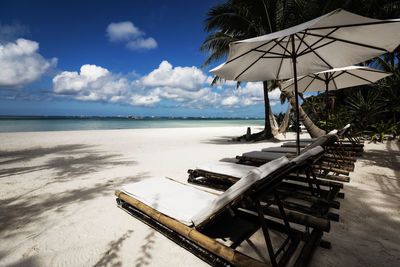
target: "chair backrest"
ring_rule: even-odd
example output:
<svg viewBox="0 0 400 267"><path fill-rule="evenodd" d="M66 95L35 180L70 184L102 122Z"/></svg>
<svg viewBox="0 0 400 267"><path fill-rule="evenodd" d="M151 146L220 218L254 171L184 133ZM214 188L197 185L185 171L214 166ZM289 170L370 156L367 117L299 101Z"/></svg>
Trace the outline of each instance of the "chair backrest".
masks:
<svg viewBox="0 0 400 267"><path fill-rule="evenodd" d="M301 165L308 164L306 163L310 160L313 160L318 157L324 153L324 151L323 147L319 146L317 146L315 147L310 149L305 152L302 153L298 156L292 159L291 162L293 162L297 165Z"/></svg>
<svg viewBox="0 0 400 267"><path fill-rule="evenodd" d="M295 172L307 166L311 166L312 163L320 157L324 153L324 149L320 146L317 146L301 154L294 158L290 161L293 165L286 170L282 170L281 173L282 174L280 178L284 178L287 174ZM258 199L262 199L274 186L279 184L280 180L275 181L275 184L266 180L262 179L252 186L257 189L253 196Z"/></svg>
<svg viewBox="0 0 400 267"><path fill-rule="evenodd" d="M281 157L277 159L269 162L249 172L246 176L241 178L241 179L222 194L212 201L212 203L196 214L192 219L195 226L197 226L206 221L212 216L219 212L230 203L242 196L244 193L258 181L271 178L275 175L281 170L294 165L285 157Z"/></svg>
<svg viewBox="0 0 400 267"><path fill-rule="evenodd" d="M314 148L319 146L324 147L328 145L332 144L338 140L338 136L337 135L333 135L329 134L328 135L324 135L319 137L313 142L302 150L303 153L308 151Z"/></svg>
<svg viewBox="0 0 400 267"><path fill-rule="evenodd" d="M344 127L338 132L338 136L341 137L347 134L350 130L351 124L348 124Z"/></svg>

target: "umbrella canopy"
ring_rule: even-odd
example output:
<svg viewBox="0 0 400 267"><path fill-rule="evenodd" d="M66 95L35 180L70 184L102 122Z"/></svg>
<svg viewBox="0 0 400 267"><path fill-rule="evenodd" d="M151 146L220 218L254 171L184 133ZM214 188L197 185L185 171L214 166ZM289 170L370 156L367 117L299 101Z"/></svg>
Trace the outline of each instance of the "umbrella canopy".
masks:
<svg viewBox="0 0 400 267"><path fill-rule="evenodd" d="M297 82L299 88L298 92L326 91L326 101L327 107L329 101L328 95L328 91L337 90L345 88L374 83L379 80L393 74L368 67L356 66L350 66L342 68L337 68L329 70L298 77ZM282 91L295 91L294 80L293 78L282 83L281 87ZM329 116L329 109L327 108L326 111L326 120L325 129L327 132L327 124Z"/></svg>
<svg viewBox="0 0 400 267"><path fill-rule="evenodd" d="M385 53L393 51L400 44L400 20L378 20L357 15L341 9L337 9L323 16L291 28L258 37L230 43L229 48L229 55L226 62L210 71L216 75L226 80L247 81L261 81L294 78L295 95L296 99L297 129L297 152L300 153L299 120L297 85L297 75L304 75L330 69L357 64Z"/></svg>
<svg viewBox="0 0 400 267"><path fill-rule="evenodd" d="M298 77L297 81L298 85L298 92L327 91L336 90L345 88L374 83L379 80L393 74L368 67L356 66L348 66L350 67L338 68ZM282 83L282 91L294 91L294 79L290 79Z"/></svg>
<svg viewBox="0 0 400 267"><path fill-rule="evenodd" d="M297 75L304 75L330 69L353 65L394 50L400 43L400 19L386 20L373 19L357 15L341 9L337 9L323 16L299 25L280 31L250 39L230 43L229 54L227 61L210 71L216 75L227 80L246 81L259 81L288 79L294 77L292 61L294 56L296 60Z"/></svg>

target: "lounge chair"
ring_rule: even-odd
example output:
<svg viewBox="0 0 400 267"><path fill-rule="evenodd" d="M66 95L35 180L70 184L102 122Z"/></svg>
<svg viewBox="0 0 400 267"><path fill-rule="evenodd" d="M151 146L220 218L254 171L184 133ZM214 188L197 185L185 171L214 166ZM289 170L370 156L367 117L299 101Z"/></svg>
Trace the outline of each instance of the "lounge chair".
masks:
<svg viewBox="0 0 400 267"><path fill-rule="evenodd" d="M278 191L285 198L294 198L298 200L308 201L312 207L308 207L302 204L295 204L292 202L288 202L286 206L290 209L301 211L308 214L322 217L326 217L333 220L338 220L338 215L327 213L327 208L339 208L340 204L332 200L338 195L343 185L340 183L317 179L311 167L313 163L319 159L323 154L323 148L319 146L305 152L300 156L293 159L297 166L296 171L305 174L300 176L299 173L293 173L286 176ZM219 190L225 190L256 167L228 162L217 162L200 165L193 169L188 170L189 175L188 182L194 184L208 187ZM317 206L321 206L324 210L323 215ZM299 162L299 158L304 158L305 160ZM331 200L327 201L328 197Z"/></svg>
<svg viewBox="0 0 400 267"><path fill-rule="evenodd" d="M330 135L335 134L338 138L337 140L326 147L326 150L331 152L333 151L340 152L341 155L346 156L361 156L363 149L364 145L362 141L358 138L352 135L350 129L350 124L349 124L339 131L334 130L326 135ZM319 139L317 138L310 138L306 139L301 139L300 146L303 148L307 146L311 143ZM282 147L287 147L296 148L297 146L296 142L293 141L289 142L282 143Z"/></svg>
<svg viewBox="0 0 400 267"><path fill-rule="evenodd" d="M336 151L330 150L322 157L320 162L314 165L320 176L326 176L335 180L336 178L342 181L348 180L349 178L344 178L338 177L338 174L348 176L350 171L354 171L354 163L355 159L351 157L342 155L341 151L336 149ZM283 148L272 148L267 151L253 151L244 153L240 156L236 156L240 164L248 164L259 165L282 156L295 157L295 153L287 153L294 148L281 147ZM301 151L304 152L317 146L322 146L325 150L338 140L336 135L326 135L318 138L312 143L307 143L308 145ZM329 172L334 172L331 176Z"/></svg>
<svg viewBox="0 0 400 267"><path fill-rule="evenodd" d="M275 190L286 174L295 170L296 164L285 157L277 159L252 170L244 177L219 196L166 179L150 179L127 185L115 192L120 207L165 235L169 238L210 264L216 266L284 266L293 255L301 240L305 241L299 257L298 257L295 264L301 264L310 259L313 250L321 238L323 231L329 231L330 226L328 220L310 217L306 219L313 229L310 236L290 227L289 221L301 220L302 216L293 216L297 213L286 213ZM260 228L262 229L271 263L266 263L239 252L236 248L245 240L249 238ZM281 245L275 252L270 236L271 229L287 236ZM262 201L267 195L271 195L278 208L272 209ZM273 215L275 220L268 219L265 214ZM244 221L245 228L236 225ZM276 218L280 218L283 223L277 223ZM246 210L242 209L246 205ZM247 211L252 210L256 212Z"/></svg>
<svg viewBox="0 0 400 267"><path fill-rule="evenodd" d="M351 124L348 124L345 126L340 130L333 130L328 133L329 134L334 134L338 136L339 138L339 140L342 144L351 143L351 144L363 146L363 141L362 141L356 136L352 134L351 129ZM304 138L300 140L303 142L312 142L316 140L318 138Z"/></svg>

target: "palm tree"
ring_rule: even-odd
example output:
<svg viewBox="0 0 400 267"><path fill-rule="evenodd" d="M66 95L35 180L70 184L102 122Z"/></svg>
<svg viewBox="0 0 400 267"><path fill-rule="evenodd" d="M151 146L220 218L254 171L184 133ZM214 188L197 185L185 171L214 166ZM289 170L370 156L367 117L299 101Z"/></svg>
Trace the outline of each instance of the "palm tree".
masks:
<svg viewBox="0 0 400 267"><path fill-rule="evenodd" d="M325 132L325 131L319 128L314 123L309 117L302 107L303 106L299 105L299 118L300 120L306 128L311 137L314 138L318 137L326 133ZM295 107L296 103L295 97L292 92L285 91L281 91L281 97L280 95L281 104L284 104L286 100L289 102L292 107ZM274 82L271 82L270 86L274 88L281 88L281 82L277 81L272 81ZM304 102L305 102L302 94L300 92L299 95L302 99L304 104Z"/></svg>
<svg viewBox="0 0 400 267"><path fill-rule="evenodd" d="M398 118L397 114L400 113L400 76L399 59L398 59L400 52L394 52L378 58L372 63L373 66L383 70L389 72L393 73L393 75L388 77L380 82L374 86L375 90L379 90L381 92L380 99L386 108L387 112L390 113L391 119L394 124L398 123Z"/></svg>
<svg viewBox="0 0 400 267"><path fill-rule="evenodd" d="M215 61L218 61L227 57L229 49L229 43L235 41L241 40L274 32L288 27L290 22L295 20L296 16L299 12L299 7L296 1L272 1L260 0L256 1L240 0L228 0L227 2L218 4L210 9L206 17L204 31L210 33L200 48L201 51L211 53L208 59L203 63L202 68ZM273 137L269 117L270 106L268 93L270 87L267 81L263 81L263 86L265 109L265 126L263 132L253 135L254 139L267 139ZM212 85L219 81L219 77L215 77Z"/></svg>

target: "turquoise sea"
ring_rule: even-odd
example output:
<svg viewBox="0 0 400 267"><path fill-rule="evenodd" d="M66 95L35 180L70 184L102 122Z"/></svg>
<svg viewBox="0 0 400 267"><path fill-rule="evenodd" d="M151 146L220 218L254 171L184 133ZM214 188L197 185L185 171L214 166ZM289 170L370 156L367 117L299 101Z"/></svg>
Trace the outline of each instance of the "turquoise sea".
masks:
<svg viewBox="0 0 400 267"><path fill-rule="evenodd" d="M162 128L206 127L241 126L264 126L264 119L222 118L175 118L153 117L66 117L56 116L52 117L22 116L0 116L0 132L20 132L43 131L58 131L83 130L125 129Z"/></svg>

